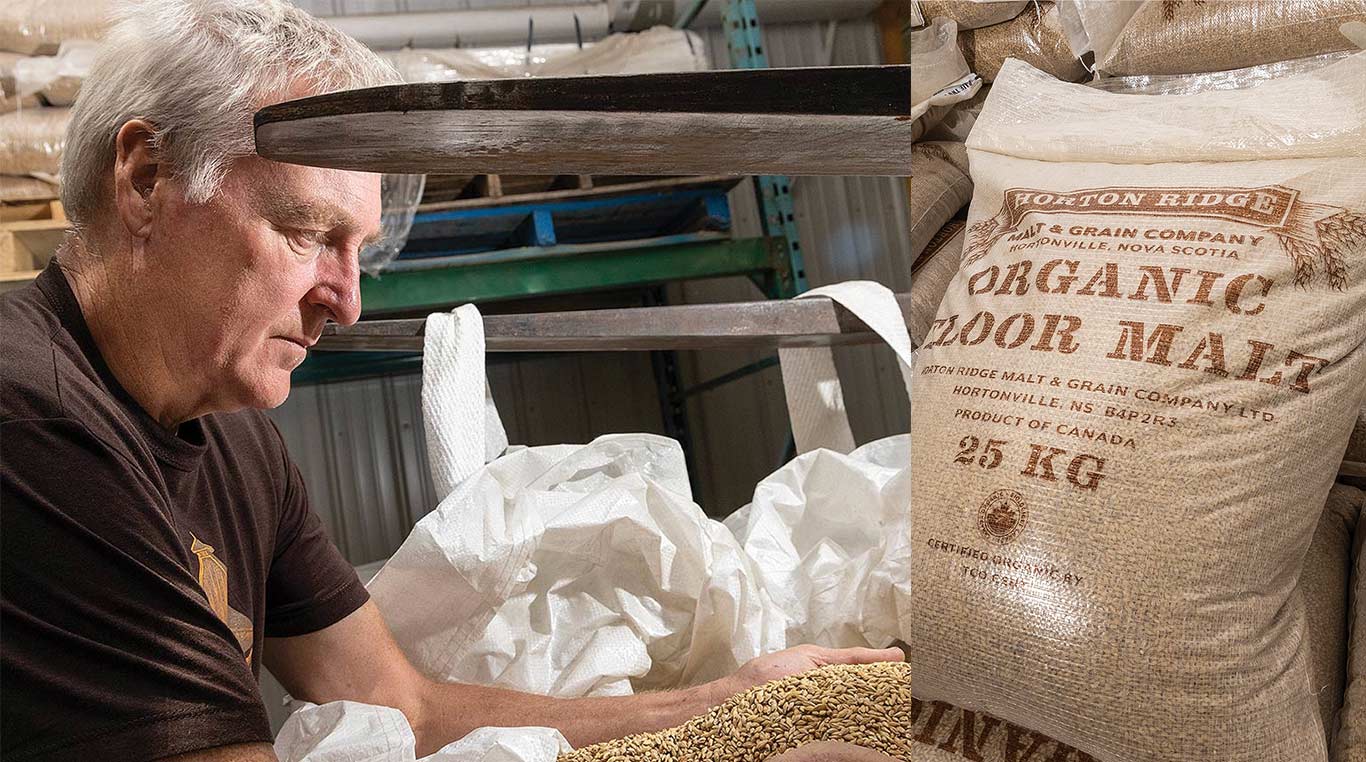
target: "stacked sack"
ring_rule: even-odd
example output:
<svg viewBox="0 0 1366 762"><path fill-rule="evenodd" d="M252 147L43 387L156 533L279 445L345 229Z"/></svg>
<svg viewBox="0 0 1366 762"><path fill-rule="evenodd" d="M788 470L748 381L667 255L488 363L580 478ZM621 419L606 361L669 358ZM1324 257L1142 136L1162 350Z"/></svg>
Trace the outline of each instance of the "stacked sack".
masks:
<svg viewBox="0 0 1366 762"><path fill-rule="evenodd" d="M916 620L911 643L925 626L932 630L932 643L912 656L919 677L912 715L916 743L915 759L936 762L967 759L995 762L1020 759L1082 760L1271 758L1359 762L1366 759L1366 626L1363 620L1363 521L1360 516L1365 498L1355 487L1366 487L1366 400L1360 399L1366 386L1355 376L1335 395L1337 412L1315 429L1320 438L1294 452L1302 471L1282 481L1281 489L1309 497L1288 503L1300 518L1295 530L1288 533L1267 524L1243 527L1254 520L1250 510L1229 514L1225 520L1235 522L1225 532L1189 535L1186 542L1159 553L1144 546L1154 518L1167 521L1162 496L1174 487L1190 497L1189 517L1201 510L1202 495L1225 488L1215 484L1227 466L1213 463L1200 482L1174 484L1184 477L1169 468L1135 492L1148 495L1144 503L1130 504L1112 494L1090 519L1113 538L1133 538L1130 544L1097 543L1091 533L1074 530L1047 540L1047 532L1061 533L1063 515L1086 503L1064 489L1032 490L1007 474L998 478L991 495L977 495L980 507L963 498L932 499L935 521L922 521L925 499L917 499L915 518L921 555L916 558L914 579L920 612L950 610L951 626ZM1366 248L1366 226L1359 204L1339 217L1327 213L1321 221L1298 222L1310 194L1324 190L1337 198L1351 201L1356 176L1331 173L1323 189L1306 182L1310 168L1297 175L1283 168L1304 158L1267 161L1279 146L1328 138L1323 132L1337 130L1352 137L1333 149L1345 152L1340 167L1361 166L1362 122L1324 120L1321 131L1304 121L1310 107L1300 92L1335 93L1316 109L1325 116L1342 108L1358 108L1365 75L1360 56L1351 61L1366 25L1355 27L1343 23L1366 21L1366 3L1356 0L1269 3L1183 2L1126 2L1063 0L1057 3L1030 3L1019 15L980 27L967 14L985 15L990 5L1005 9L1010 3L918 3L925 29L937 15L957 23L965 59L987 81L1006 80L1005 91L988 98L987 111L996 111L980 141L935 128L925 138L977 142L979 150L964 151L973 160L967 186L979 185L970 220L963 213L944 218L944 193L933 194L939 209L913 199L912 221L939 227L913 231L913 240L922 242L913 270L911 332L917 345L930 345L931 351L922 350L918 371L996 373L994 382L950 385L969 386L999 402L998 392L1017 392L1047 403L1054 395L1034 394L1000 378L1024 379L1021 365L983 365L981 353L963 352L981 337L985 345L998 346L1004 332L1004 347L1021 337L1027 318L1046 329L1049 314L1060 316L1055 330L1067 331L1069 298L1048 299L1044 290L1058 285L1074 260L1089 261L1079 252L1120 245L1113 223L1126 221L1124 216L1078 215L1062 220L1055 209L1041 209L1026 198L1001 196L1006 188L1038 189L1062 194L1060 204L1073 202L1065 194L1075 190L1066 173L1093 175L1085 187L1117 185L1118 172L1098 172L1101 164L1125 165L1124 151L1147 156L1135 163L1156 164L1135 188L1175 183L1200 187L1213 183L1220 151L1246 152L1242 159L1264 161L1264 168L1235 186L1291 188L1301 201L1268 239L1293 263L1279 279L1267 289L1290 290L1309 302L1325 303L1321 287L1343 304L1342 296L1360 288L1358 279L1342 269L1343 262L1361 261ZM1203 697L1171 672L1204 670L1201 640L1189 635L1173 649L1174 635L1144 644L1133 641L1142 624L1175 615L1198 618L1202 595L1214 591L1195 575L1176 576L1181 595L1154 595L1141 583L1126 589L1127 623L1105 610L1106 600L1070 594L1051 583L1026 580L1038 569L1062 574L1058 567L1092 558L1116 566L1148 563L1185 564L1195 549L1214 555L1201 565L1224 563L1217 558L1237 531L1282 560L1273 585L1250 585L1222 604L1223 616L1261 625L1220 631L1222 650L1239 655L1227 662L1235 674L1263 669L1276 674L1280 689L1267 682L1255 703L1231 681ZM1038 475L1052 448L1071 451L1049 465L1063 468L1051 472L1063 483L1087 484L1085 463L1072 475L1074 453L1085 452L1110 459L1112 467L1129 459L1140 469L1145 458L1166 462L1138 436L1113 438L1125 418L1108 418L1105 402L1116 416L1134 414L1152 420L1163 413L1136 401L1118 405L1103 395L1055 393L1060 410L1039 409L1019 417L1021 432L1001 422L1017 411L930 385L917 392L920 413L935 407L998 422L979 432L957 418L944 431L954 441L917 439L912 452L920 454L948 449L960 456L952 468L991 466L999 449L1009 458L1016 439L1041 444L1040 460L1006 464ZM1053 80L1017 64L1000 64L1001 58L1018 58L1066 82L1088 79L1095 89L1128 95L1192 97L1268 85L1266 106L1259 110L1240 109L1231 101L1212 101L1227 119L1244 119L1246 139L1240 148L1236 130L1220 130L1226 147L1216 148L1213 140L1180 171L1159 169L1165 138L1194 145L1210 124L1166 122L1154 116L1163 109L1113 109L1117 119L1109 129L1116 135L1136 133L1127 146L1124 139L1104 140L1121 153L1105 156L1102 149L1050 149L1049 143L1070 143L1080 122L1100 126L1080 90L1059 89ZM1142 314L1130 313L1134 293L1146 292L1156 281L1141 288L1126 280L1118 291L1107 285L1108 274L1087 286L1092 270L1076 272L1080 280L1068 286L1070 293L1119 294L1110 313L1081 314L1080 338L1107 318L1147 323L1140 357L1159 361L1146 350L1159 349L1165 340L1152 334L1153 326L1173 325L1172 363L1208 368L1188 357L1185 330L1223 343L1215 354L1227 353L1229 379L1246 370L1232 356L1247 337L1168 317L1159 303ZM1202 273L1227 272L1255 279L1260 262L1243 249L1240 259L1215 259L1208 244L1203 256L1177 257L1140 251L1110 254L1120 266L1152 265L1171 275L1171 268L1187 268L1192 278L1213 277ZM1359 374L1361 300L1343 314L1342 358L1332 365L1341 378ZM1027 684L1040 673L1014 666L1019 660L1044 662L1060 655L1041 644L1085 643L1068 669L1055 669L1038 684ZM1020 584L1013 597L991 582L957 580L938 567L949 551L960 561L953 570L969 574L985 571ZM1064 244L1049 240L1050 224L1094 221L1092 234ZM1225 427L1187 412L1179 426L1191 429L1189 443L1218 437ZM1004 38L1005 27L1034 29L1015 50L997 57L982 42ZM1260 440L1259 427L1248 424L1243 447L1232 448L1222 457L1255 474L1247 449ZM1036 362L1064 377L1079 355L1054 353L1052 357L1016 355L1032 368ZM1028 431L1029 419L1054 421L1047 434L1058 434L1058 421L1074 425L1073 442ZM953 542L945 515L959 515L959 521L972 523L975 542ZM1146 670L1107 671L1111 656L1137 646L1128 659L1145 662ZM1060 28L1073 60L1038 58ZM1194 729L1191 718L1238 715L1233 732L1217 730L1218 720ZM1274 738L1266 707L1277 702L1286 733ZM976 480L951 471L954 494L973 491ZM943 483L945 464L915 462L916 474L932 473ZM1147 221L1153 229L1186 230L1184 219L1160 224L1161 210ZM1200 704L1212 695L1247 704L1218 710ZM1035 169L1016 175L1002 155L1029 162ZM1269 594L1284 602L1281 609L1267 609L1253 597ZM984 306L996 315L993 329L984 328L985 317L969 322ZM974 602L975 613L956 609L958 590ZM1160 378L1134 374L1127 381L1150 381L1149 391L1161 391ZM1120 583L1098 577L1076 585L1117 585L1110 593L1122 590ZM1285 744L1295 737L1294 754L1274 752L1272 744ZM1278 377L1269 367L1260 377L1267 383L1285 380L1290 370ZM962 453L973 443L962 434L980 434L975 454ZM1075 402L1093 405L1091 416L1067 407ZM992 265L998 277L992 291L984 289ZM1112 358L1129 357L1133 345L1109 353ZM1115 346L1113 335L1091 339L1107 344L1101 353ZM1277 420L1289 428L1312 426L1305 421ZM1306 78L1300 86L1272 84L1291 78ZM1055 259L1064 262L1043 273L1037 267ZM1323 483L1323 493L1305 489L1306 482ZM980 107L964 119L970 133ZM1082 637L1081 632L1103 626L1107 631ZM1338 64L1340 74L1314 75ZM1023 261L1032 260L1033 272L1022 272ZM1265 405L1276 395L1255 394ZM1242 653L1253 642L1264 651ZM932 495L916 481L917 495ZM937 540L936 550L927 549L924 540ZM938 152L954 157L954 152L940 145ZM1305 552L1286 551L1304 542ZM1008 302L995 311L989 301ZM1143 684L1127 682L1142 673ZM1254 751L1248 738L1264 746ZM1187 387L1188 399L1201 396ZM1072 240L1068 224L1061 235ZM1089 432L1095 439L1075 440ZM1334 470L1340 483L1331 486ZM962 262L966 246L970 263ZM1257 619L1274 610L1271 619ZM1084 353L1096 348L1082 344Z"/></svg>
<svg viewBox="0 0 1366 762"><path fill-rule="evenodd" d="M54 198L57 194L57 177L69 110L93 61L97 42L107 26L107 4L96 0L11 0L0 5L0 201L19 201Z"/></svg>

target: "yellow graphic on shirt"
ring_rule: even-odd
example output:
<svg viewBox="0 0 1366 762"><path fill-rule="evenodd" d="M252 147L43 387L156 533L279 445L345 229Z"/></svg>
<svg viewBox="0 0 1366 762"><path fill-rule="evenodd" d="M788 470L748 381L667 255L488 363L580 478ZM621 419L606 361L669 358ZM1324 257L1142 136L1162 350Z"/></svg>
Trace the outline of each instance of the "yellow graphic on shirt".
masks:
<svg viewBox="0 0 1366 762"><path fill-rule="evenodd" d="M191 549L199 559L198 582L204 592L213 611L231 630L244 654L246 661L250 663L253 645L253 628L251 619L229 606L228 599L228 571L226 565L214 555L214 548L191 534L192 544Z"/></svg>

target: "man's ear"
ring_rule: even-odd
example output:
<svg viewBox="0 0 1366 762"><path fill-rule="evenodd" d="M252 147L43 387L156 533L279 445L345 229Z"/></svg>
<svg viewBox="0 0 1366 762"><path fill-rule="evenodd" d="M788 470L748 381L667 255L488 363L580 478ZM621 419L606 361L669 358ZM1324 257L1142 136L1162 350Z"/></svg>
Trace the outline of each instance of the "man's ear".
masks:
<svg viewBox="0 0 1366 762"><path fill-rule="evenodd" d="M116 155L113 169L114 199L118 218L130 235L136 238L144 238L148 235L154 212L152 198L158 184L166 179L160 160L159 151L154 147L155 129L148 121L130 120L122 125L117 134L115 142Z"/></svg>

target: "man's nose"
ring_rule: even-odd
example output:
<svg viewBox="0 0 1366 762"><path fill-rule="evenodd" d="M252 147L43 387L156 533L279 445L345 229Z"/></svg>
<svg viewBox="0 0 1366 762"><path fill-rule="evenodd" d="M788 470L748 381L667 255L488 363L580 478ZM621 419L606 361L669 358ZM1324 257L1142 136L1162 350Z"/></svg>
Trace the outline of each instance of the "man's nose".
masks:
<svg viewBox="0 0 1366 762"><path fill-rule="evenodd" d="M307 295L307 301L324 309L332 320L341 325L352 325L359 319L361 306L359 282L358 250L349 250L320 258L317 274L317 282Z"/></svg>

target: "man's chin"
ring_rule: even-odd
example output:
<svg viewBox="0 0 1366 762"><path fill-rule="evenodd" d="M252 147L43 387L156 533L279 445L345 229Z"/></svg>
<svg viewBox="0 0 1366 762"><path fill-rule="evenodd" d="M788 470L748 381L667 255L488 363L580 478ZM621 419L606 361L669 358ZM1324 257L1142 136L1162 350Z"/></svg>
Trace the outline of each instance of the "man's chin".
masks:
<svg viewBox="0 0 1366 762"><path fill-rule="evenodd" d="M243 407L259 409L270 409L278 407L285 402L291 390L291 372L280 368L272 368L264 371L244 385Z"/></svg>

